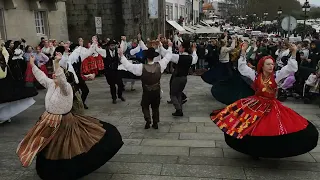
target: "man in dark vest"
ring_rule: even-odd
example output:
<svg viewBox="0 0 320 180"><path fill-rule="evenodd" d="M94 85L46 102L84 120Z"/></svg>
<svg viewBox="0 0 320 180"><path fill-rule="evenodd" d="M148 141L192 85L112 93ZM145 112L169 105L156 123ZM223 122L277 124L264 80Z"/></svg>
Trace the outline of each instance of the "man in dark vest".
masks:
<svg viewBox="0 0 320 180"><path fill-rule="evenodd" d="M122 92L124 87L121 75L119 71L118 72L119 58L118 53L116 49L116 44L118 43L114 40L112 40L108 42L108 43L106 51L106 58L104 58L104 62L105 74L107 81L110 86L110 90L112 97L113 101L113 105L117 103L117 97L123 101L125 101L125 100L122 95ZM117 84L118 88L117 90L116 86Z"/></svg>
<svg viewBox="0 0 320 180"><path fill-rule="evenodd" d="M146 122L145 129L149 129L151 124L151 118L149 109L151 104L152 114L152 118L153 122L152 126L154 129L158 129L159 115L159 110L161 95L161 90L160 83L161 75L166 68L171 59L172 55L172 42L169 45L169 52L165 56L165 57L158 62L154 62L153 59L159 55L154 48L150 48L144 52L147 59L147 64L133 64L129 62L123 54L122 50L119 50L119 55L121 58L121 62L126 69L132 73L137 76L141 76L142 85L143 91L141 104L143 113Z"/></svg>
<svg viewBox="0 0 320 180"><path fill-rule="evenodd" d="M181 44L179 48L179 55L177 54L173 54L172 57L171 61L176 64L172 77L172 83L170 83L170 97L174 106L176 110L177 111L171 115L176 116L183 116L182 107L183 102L182 95L187 82L187 76L189 72L191 65L196 64L198 59L196 52L195 44L194 46L193 44L192 51L192 55L189 54L190 48L190 42L186 41L182 43Z"/></svg>

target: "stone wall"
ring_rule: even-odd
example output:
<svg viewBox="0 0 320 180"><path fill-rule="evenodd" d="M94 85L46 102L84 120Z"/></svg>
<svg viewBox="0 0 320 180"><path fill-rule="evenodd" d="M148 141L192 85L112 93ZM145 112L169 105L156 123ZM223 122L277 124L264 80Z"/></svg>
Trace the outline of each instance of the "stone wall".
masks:
<svg viewBox="0 0 320 180"><path fill-rule="evenodd" d="M82 37L87 40L91 39L92 35L96 34L94 18L97 17L102 17L102 35L98 36L101 38L111 38L119 40L121 35L126 35L128 39L135 38L138 33L142 32L144 38L148 37L153 38L159 33L161 33L163 21L164 18L159 18L162 20L150 20L148 16L148 0L67 0L67 11L69 35L71 41L75 41L78 37ZM162 12L163 8L162 4L163 4L162 0L159 0L160 7L158 11Z"/></svg>
<svg viewBox="0 0 320 180"><path fill-rule="evenodd" d="M16 0L12 1L6 0L7 1L0 0L0 7L3 12L3 16L0 20L3 21L3 26L4 30L1 29L1 38L5 40L20 40L20 38L24 38L27 42L27 44L34 46L38 45L41 37L49 38L55 39L59 41L64 41L68 40L67 17L66 13L65 2L61 1L53 1L40 2L36 0ZM37 34L35 20L35 11L42 11L46 12L45 23L45 34ZM32 6L35 4L37 6Z"/></svg>

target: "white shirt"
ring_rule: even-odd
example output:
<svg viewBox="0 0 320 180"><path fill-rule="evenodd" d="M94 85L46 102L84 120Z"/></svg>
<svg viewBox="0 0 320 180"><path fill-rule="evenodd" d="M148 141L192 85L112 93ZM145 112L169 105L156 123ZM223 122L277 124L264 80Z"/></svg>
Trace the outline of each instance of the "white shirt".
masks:
<svg viewBox="0 0 320 180"><path fill-rule="evenodd" d="M278 83L283 79L286 78L292 73L297 72L298 68L298 64L295 58L291 57L290 58L286 66L285 66L280 70L276 71L276 76L275 80L277 84ZM238 61L238 70L240 73L240 74L249 78L253 81L255 80L257 72L251 68L247 65L246 57L245 56L241 56Z"/></svg>
<svg viewBox="0 0 320 180"><path fill-rule="evenodd" d="M121 58L121 62L125 69L130 72L137 76L141 76L143 71L143 64L133 64L129 62L125 56L122 56ZM172 58L172 51L171 53L167 53L165 57L158 62L160 65L161 69L161 73L163 73L166 68L168 63L169 63ZM155 62L150 62L152 63L148 63L148 64L152 64Z"/></svg>
<svg viewBox="0 0 320 180"><path fill-rule="evenodd" d="M109 48L109 50L111 57L115 57L115 50L110 50Z"/></svg>
<svg viewBox="0 0 320 180"><path fill-rule="evenodd" d="M46 76L38 67L34 65L32 69L34 75L38 82L47 89L47 92L45 98L45 107L47 112L54 114L59 114L57 115L65 114L71 111L73 103L73 91L71 86L67 81L64 73L62 68L57 69L55 74L57 78L59 84L60 85L56 87L54 80L51 79Z"/></svg>

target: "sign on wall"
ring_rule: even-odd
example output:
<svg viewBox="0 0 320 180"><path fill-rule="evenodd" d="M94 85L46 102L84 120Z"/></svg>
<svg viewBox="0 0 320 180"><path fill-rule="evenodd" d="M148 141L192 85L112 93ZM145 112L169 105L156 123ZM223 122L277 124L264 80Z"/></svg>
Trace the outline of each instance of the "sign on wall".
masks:
<svg viewBox="0 0 320 180"><path fill-rule="evenodd" d="M101 35L102 33L102 18L100 17L95 17L95 24L96 30L96 34Z"/></svg>
<svg viewBox="0 0 320 180"><path fill-rule="evenodd" d="M149 8L148 6L149 11L148 11L150 16L148 17L151 19L157 19L158 17L158 0L148 0Z"/></svg>

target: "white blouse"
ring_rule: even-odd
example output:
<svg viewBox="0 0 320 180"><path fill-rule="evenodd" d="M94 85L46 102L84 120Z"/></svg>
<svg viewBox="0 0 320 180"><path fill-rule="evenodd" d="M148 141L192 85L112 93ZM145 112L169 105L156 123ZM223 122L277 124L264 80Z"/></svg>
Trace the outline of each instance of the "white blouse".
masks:
<svg viewBox="0 0 320 180"><path fill-rule="evenodd" d="M298 64L295 58L296 57L291 56L286 66L285 66L280 70L276 71L276 76L275 80L277 84L282 80L286 78L291 74L297 72L298 68ZM251 68L247 65L246 56L241 56L238 61L238 70L240 73L240 74L249 78L253 81L255 80L257 74L256 71Z"/></svg>
<svg viewBox="0 0 320 180"><path fill-rule="evenodd" d="M61 114L65 114L71 111L73 103L73 91L71 86L67 81L64 73L62 68L58 68L55 73L59 86L56 86L53 80L47 77L38 67L34 65L32 68L33 73L38 82L47 89L47 92L45 98L45 107L47 112L60 115Z"/></svg>

